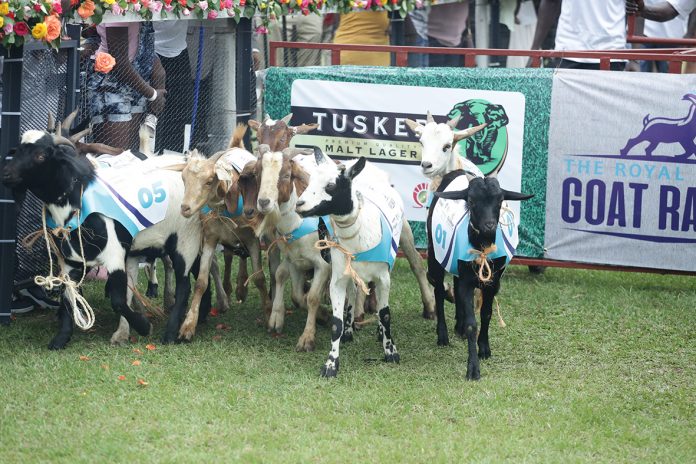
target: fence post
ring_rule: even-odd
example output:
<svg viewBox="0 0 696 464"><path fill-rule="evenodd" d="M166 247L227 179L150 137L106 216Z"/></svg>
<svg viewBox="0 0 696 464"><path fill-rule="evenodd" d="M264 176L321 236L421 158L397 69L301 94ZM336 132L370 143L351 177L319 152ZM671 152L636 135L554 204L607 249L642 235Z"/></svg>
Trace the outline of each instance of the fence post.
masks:
<svg viewBox="0 0 696 464"><path fill-rule="evenodd" d="M2 73L3 86L0 136L0 157L6 156L11 148L19 145L20 135L21 83L22 79L23 47L14 47L7 49L0 47L0 55L4 58ZM11 191L0 184L0 324L9 325L11 318L11 299L13 287L13 278L15 270L16 209Z"/></svg>
<svg viewBox="0 0 696 464"><path fill-rule="evenodd" d="M72 40L76 41L76 46L67 48L66 91L66 100L65 104L64 117L71 113L77 107L78 99L78 95L80 91L79 83L80 65L80 42L81 26L78 24L67 24L67 30L68 34Z"/></svg>
<svg viewBox="0 0 696 464"><path fill-rule="evenodd" d="M251 92L255 90L255 85L252 85L252 81L255 81L255 73L252 63L252 49L251 45L252 33L252 24L250 18L241 18L237 26L236 49L236 77L235 81L236 89L236 124L243 123L247 123L251 116L252 106ZM251 147L250 131L247 130L244 137L245 146Z"/></svg>

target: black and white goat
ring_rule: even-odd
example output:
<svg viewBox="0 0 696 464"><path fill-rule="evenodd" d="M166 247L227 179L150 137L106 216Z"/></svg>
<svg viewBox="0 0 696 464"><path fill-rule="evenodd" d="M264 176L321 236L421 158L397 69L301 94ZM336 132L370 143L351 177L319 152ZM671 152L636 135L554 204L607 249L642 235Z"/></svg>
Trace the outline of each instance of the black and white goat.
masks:
<svg viewBox="0 0 696 464"><path fill-rule="evenodd" d="M444 313L444 302L445 296L444 279L447 272L453 273L456 313L456 333L468 340L467 380L476 380L480 378L479 358L486 359L491 356L488 332L494 298L500 288L500 279L518 244L517 225L511 210L502 208L504 200L526 200L533 196L505 190L501 188L497 179L493 177L468 179L464 171L459 170L448 173L444 176L429 210L427 221L428 249L428 276L435 289L438 345L448 345L449 341ZM477 287L482 292L481 327L477 340L477 325L473 301L474 291Z"/></svg>
<svg viewBox="0 0 696 464"><path fill-rule="evenodd" d="M112 343L124 342L128 336L129 324L142 336L151 333L151 324L144 316L131 310L129 304L132 296L128 280L135 282L139 259L168 255L173 263L176 279L176 291L175 300L163 339L165 343L176 340L180 323L183 319L190 290L188 273L199 252L201 240L201 229L199 217L184 218L179 211L184 188L179 172L159 170L158 177L162 183L145 194L147 202L168 197L167 209L162 220L133 235L121 222L98 212L81 217L79 213L83 207L83 194L98 176L93 162L86 157L78 156L74 143L60 135L52 135L42 131L31 130L24 133L19 147L11 153L12 159L5 162L2 171L2 183L13 190L16 200L20 203L28 189L44 202L47 213L59 228L65 228L77 215L82 222L79 229L68 229L64 240L53 239L64 260L64 268L59 271L74 281L79 279L84 267L104 266L109 273L108 286L113 309L122 316L119 328L112 337ZM63 348L72 337L73 323L65 291L59 311L60 329L49 345L50 350ZM166 161L159 157L138 167L141 171L155 168Z"/></svg>
<svg viewBox="0 0 696 464"><path fill-rule="evenodd" d="M379 324L385 362L399 362L400 358L391 334L391 318L389 305L390 271L395 257L403 220L403 204L399 195L392 186L386 173L367 163L364 157L338 166L319 150L315 149L317 169L312 173L307 187L296 203L298 213L303 217L328 215L335 234L334 240L341 247L331 246L330 251L332 272L330 284L330 294L333 311L331 352L321 370L321 375L325 377L335 377L339 369L339 350L341 340L350 341L353 336L353 311L355 307L356 287L349 269L362 281L362 288L368 282L374 282L378 306ZM346 297L348 295L348 304L345 321L343 317Z"/></svg>

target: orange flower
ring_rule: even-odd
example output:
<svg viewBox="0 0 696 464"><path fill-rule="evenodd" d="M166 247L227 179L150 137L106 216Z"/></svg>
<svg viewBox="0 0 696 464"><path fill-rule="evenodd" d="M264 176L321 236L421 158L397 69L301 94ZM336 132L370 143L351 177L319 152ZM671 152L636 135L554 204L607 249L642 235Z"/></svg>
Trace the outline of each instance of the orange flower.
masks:
<svg viewBox="0 0 696 464"><path fill-rule="evenodd" d="M133 366L139 366L141 365L141 361L137 360L134 360L132 363Z"/></svg>
<svg viewBox="0 0 696 464"><path fill-rule="evenodd" d="M89 361L90 359L90 357L88 356L83 355L79 356L79 358L81 361Z"/></svg>
<svg viewBox="0 0 696 464"><path fill-rule="evenodd" d="M46 42L51 42L59 37L61 32L61 22L56 16L52 15L45 18L45 23L47 27L47 32L45 38Z"/></svg>
<svg viewBox="0 0 696 464"><path fill-rule="evenodd" d="M142 379L138 379L137 382L140 386L145 386L149 385L149 383Z"/></svg>
<svg viewBox="0 0 696 464"><path fill-rule="evenodd" d="M156 346L153 344L147 344L146 347L147 350L152 351L156 349Z"/></svg>
<svg viewBox="0 0 696 464"><path fill-rule="evenodd" d="M100 52L96 54L95 61L95 71L104 73L108 73L112 70L116 63L115 59L109 54L104 52Z"/></svg>
<svg viewBox="0 0 696 464"><path fill-rule="evenodd" d="M126 378L126 376L124 375L119 375L118 378L119 381L124 381Z"/></svg>
<svg viewBox="0 0 696 464"><path fill-rule="evenodd" d="M142 354L142 351L140 349L136 348L135 349L134 347L133 352L137 354Z"/></svg>
<svg viewBox="0 0 696 464"><path fill-rule="evenodd" d="M78 9L78 13L81 18L86 19L94 15L95 5L92 0L87 0L82 3Z"/></svg>

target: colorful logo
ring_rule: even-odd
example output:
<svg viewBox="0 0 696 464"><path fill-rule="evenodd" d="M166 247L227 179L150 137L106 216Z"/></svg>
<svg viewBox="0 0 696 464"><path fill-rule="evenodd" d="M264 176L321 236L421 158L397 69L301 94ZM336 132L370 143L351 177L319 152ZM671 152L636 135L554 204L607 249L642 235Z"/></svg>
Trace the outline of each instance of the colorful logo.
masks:
<svg viewBox="0 0 696 464"><path fill-rule="evenodd" d="M456 129L461 130L476 126L485 123L489 124L473 136L461 141L458 145L460 154L478 166L485 175L498 173L504 164L508 150L508 132L506 126L510 122L503 105L494 104L484 99L470 99L455 105L448 114L449 120L461 116Z"/></svg>
<svg viewBox="0 0 696 464"><path fill-rule="evenodd" d="M414 202L417 208L423 208L427 202L428 190L428 183L419 183L413 190L412 194Z"/></svg>

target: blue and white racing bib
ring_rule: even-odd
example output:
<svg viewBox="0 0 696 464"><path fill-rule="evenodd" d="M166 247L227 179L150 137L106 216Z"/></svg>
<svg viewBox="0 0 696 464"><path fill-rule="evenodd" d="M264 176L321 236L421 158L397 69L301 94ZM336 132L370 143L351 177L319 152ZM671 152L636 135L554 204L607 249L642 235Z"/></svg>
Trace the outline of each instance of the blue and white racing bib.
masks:
<svg viewBox="0 0 696 464"><path fill-rule="evenodd" d="M479 254L469 252L474 248L469 241L468 230L470 219L469 211L464 200L454 200L438 199L433 210L432 219L432 242L435 258L448 272L454 275L458 275L458 261L474 261ZM496 251L488 255L489 260L505 256L507 264L512 259L519 241L518 228L514 214L508 209L501 210L496 237ZM469 182L464 174L454 179L444 191L459 191L468 187Z"/></svg>

